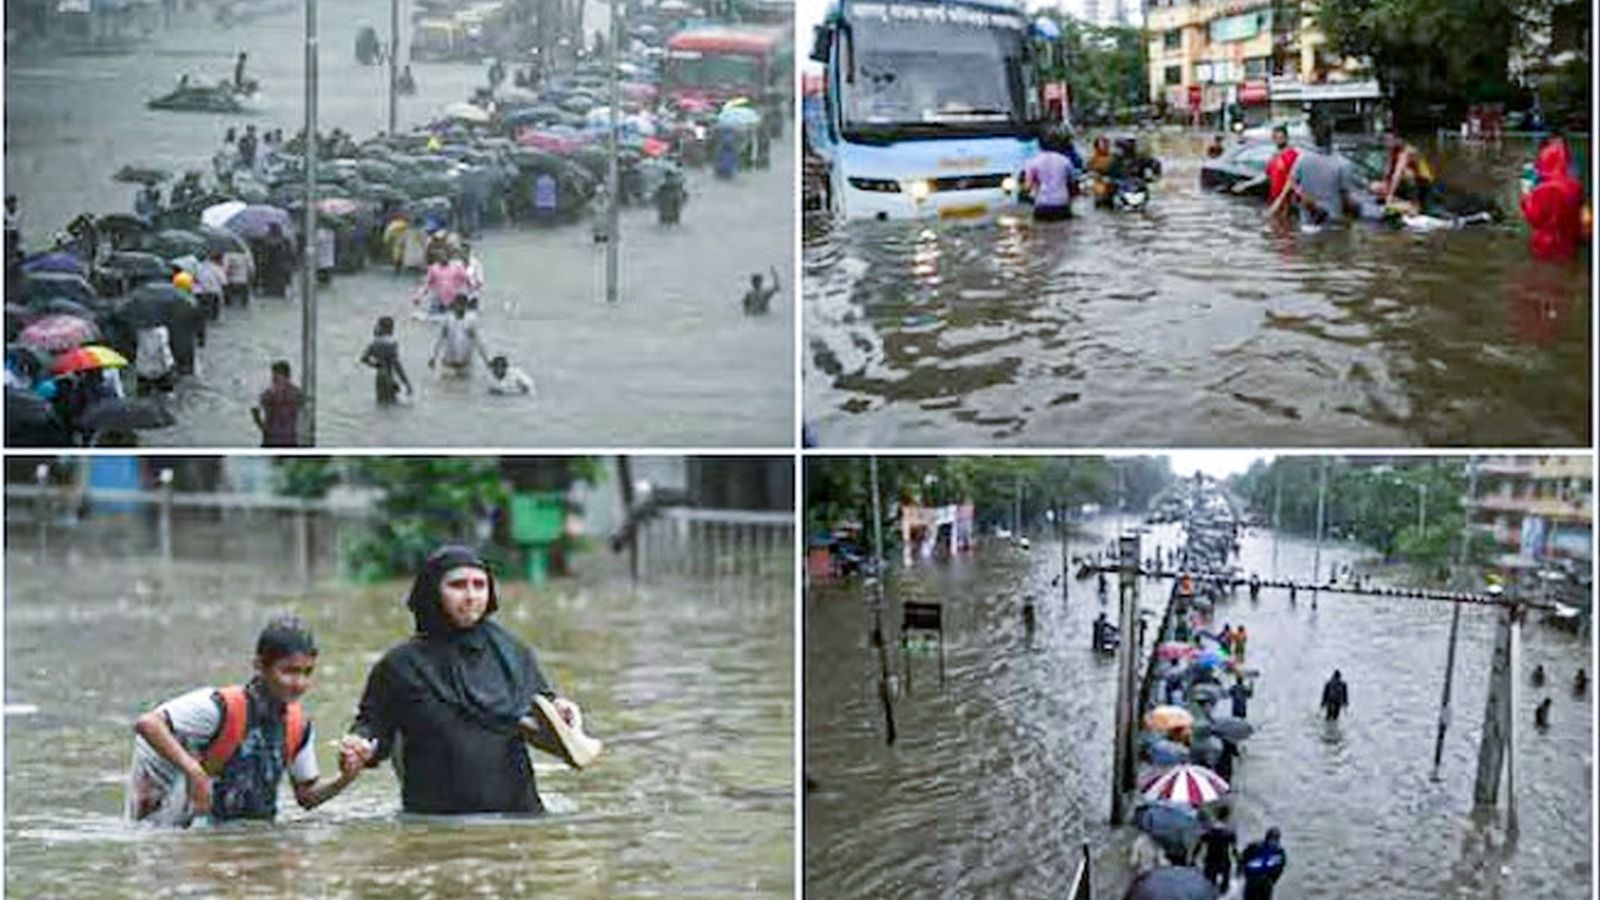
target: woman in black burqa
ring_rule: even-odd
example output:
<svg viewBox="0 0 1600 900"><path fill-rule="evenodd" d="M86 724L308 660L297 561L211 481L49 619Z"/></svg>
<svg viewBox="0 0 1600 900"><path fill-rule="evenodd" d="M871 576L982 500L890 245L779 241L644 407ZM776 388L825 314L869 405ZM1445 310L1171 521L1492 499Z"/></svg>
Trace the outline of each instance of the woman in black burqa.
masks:
<svg viewBox="0 0 1600 900"><path fill-rule="evenodd" d="M536 693L555 698L530 648L489 618L498 607L495 582L483 560L469 547L448 545L433 551L415 580L408 601L418 629L411 639L387 652L370 672L352 732L340 744L340 769L373 766L393 754L402 785L402 804L405 812L432 814L514 813L535 814L543 812L526 746L514 726L526 714ZM566 700L554 699L564 718L572 718Z"/></svg>

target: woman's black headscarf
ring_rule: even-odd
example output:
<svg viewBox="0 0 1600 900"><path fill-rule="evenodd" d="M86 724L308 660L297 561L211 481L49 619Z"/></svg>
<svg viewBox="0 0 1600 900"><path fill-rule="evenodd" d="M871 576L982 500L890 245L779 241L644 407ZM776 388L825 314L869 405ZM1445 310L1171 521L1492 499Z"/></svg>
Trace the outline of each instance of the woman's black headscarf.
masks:
<svg viewBox="0 0 1600 900"><path fill-rule="evenodd" d="M526 715L536 693L549 691L528 648L510 633L488 618L498 609L497 585L487 563L470 547L446 544L429 555L411 590L407 604L415 617L420 647L428 664L416 668L417 676L439 699L488 726L509 731L520 717ZM475 626L461 630L451 625L441 607L441 586L446 572L465 566L481 568L489 575L489 599L484 615Z"/></svg>

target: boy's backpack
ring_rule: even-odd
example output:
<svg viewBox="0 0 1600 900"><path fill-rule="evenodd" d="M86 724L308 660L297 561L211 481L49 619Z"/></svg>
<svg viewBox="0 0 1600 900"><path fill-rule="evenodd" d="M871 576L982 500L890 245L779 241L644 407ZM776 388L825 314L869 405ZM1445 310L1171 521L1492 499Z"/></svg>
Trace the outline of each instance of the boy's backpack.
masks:
<svg viewBox="0 0 1600 900"><path fill-rule="evenodd" d="M208 775L217 776L238 749L245 736L248 719L248 700L245 687L236 685L220 688L217 693L223 702L223 715L217 736L206 749L201 762ZM290 765L303 747L307 736L306 721L303 708L299 702L289 702L285 710L285 766Z"/></svg>

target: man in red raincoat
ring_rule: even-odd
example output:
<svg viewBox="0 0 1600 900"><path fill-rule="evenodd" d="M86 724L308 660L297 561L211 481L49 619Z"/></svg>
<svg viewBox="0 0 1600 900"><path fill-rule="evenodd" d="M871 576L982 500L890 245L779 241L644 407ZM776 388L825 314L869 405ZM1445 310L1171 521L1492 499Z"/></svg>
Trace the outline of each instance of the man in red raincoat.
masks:
<svg viewBox="0 0 1600 900"><path fill-rule="evenodd" d="M1533 230L1531 250L1535 258L1562 262L1575 257L1582 243L1582 216L1584 197L1582 185L1572 175L1570 169L1570 153L1564 140L1555 138L1548 141L1539 152L1535 166L1539 179L1538 185L1522 197L1522 211Z"/></svg>

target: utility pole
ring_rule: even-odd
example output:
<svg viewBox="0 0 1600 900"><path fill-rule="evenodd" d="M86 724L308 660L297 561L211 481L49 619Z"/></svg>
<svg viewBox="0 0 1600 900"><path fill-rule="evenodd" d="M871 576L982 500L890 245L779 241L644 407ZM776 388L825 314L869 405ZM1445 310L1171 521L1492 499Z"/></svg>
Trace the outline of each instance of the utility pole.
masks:
<svg viewBox="0 0 1600 900"><path fill-rule="evenodd" d="M1447 665L1442 693L1439 720L1434 753L1432 779L1438 781L1444 740L1451 719L1451 700L1453 676L1461 614L1461 603L1453 604L1447 656ZM1456 588L1462 587L1464 568L1471 532L1470 513L1464 522L1456 559ZM1472 459L1467 462L1469 480L1466 498L1469 504L1475 497L1477 469Z"/></svg>
<svg viewBox="0 0 1600 900"><path fill-rule="evenodd" d="M316 299L317 215L316 205L318 53L317 0L305 0L305 68L306 72L305 109L305 162L303 244L301 284L302 320L302 383L303 399L301 429L303 435L300 446L316 447L316 339L317 317Z"/></svg>
<svg viewBox="0 0 1600 900"><path fill-rule="evenodd" d="M1505 766L1512 721L1511 696L1514 679L1511 670L1513 623L1510 607L1500 612L1491 664L1490 683L1486 701L1474 789L1474 807L1478 809L1493 808L1497 803L1501 776Z"/></svg>
<svg viewBox="0 0 1600 900"><path fill-rule="evenodd" d="M885 591L886 567L883 549L881 508L879 490L877 457L869 457L874 537L875 579L875 589L873 601L873 628L871 639L877 651L880 664L879 695L885 718L886 728L886 743L893 745L897 735L894 719L888 655L882 629L882 614L885 603Z"/></svg>
<svg viewBox="0 0 1600 900"><path fill-rule="evenodd" d="M1057 519L1061 542L1062 599L1065 603L1069 598L1069 586L1072 576L1070 569L1070 555L1068 531L1068 524L1066 520L1066 506L1058 507Z"/></svg>
<svg viewBox="0 0 1600 900"><path fill-rule="evenodd" d="M609 128L607 179L608 192L606 260L606 302L615 304L618 300L620 227L619 208L620 193L619 162L620 90L618 66L620 59L621 14L617 0L610 0L609 7L610 28L609 53ZM587 0L579 0L581 6Z"/></svg>
<svg viewBox="0 0 1600 900"><path fill-rule="evenodd" d="M391 34L389 54L388 133L391 137L397 133L397 96L399 61L399 27L400 15L399 8L400 0L391 0L390 18Z"/></svg>
<svg viewBox="0 0 1600 900"><path fill-rule="evenodd" d="M1418 485L1419 489L1419 511L1418 534L1420 540L1425 533L1426 523L1427 500L1428 488L1426 483L1422 483Z"/></svg>
<svg viewBox="0 0 1600 900"><path fill-rule="evenodd" d="M1281 467L1276 471L1273 517L1273 574L1277 575L1279 535L1281 529L1281 506L1283 473Z"/></svg>
<svg viewBox="0 0 1600 900"><path fill-rule="evenodd" d="M1127 821L1126 795L1133 789L1135 764L1134 741L1137 695L1137 671L1140 643L1137 638L1138 587L1140 540L1136 533L1119 534L1119 671L1115 734L1112 810L1112 825L1122 824Z"/></svg>
<svg viewBox="0 0 1600 900"><path fill-rule="evenodd" d="M1325 456L1321 461L1319 472L1319 481L1317 507L1316 540L1314 552L1313 576L1312 581L1313 587L1312 594L1314 607L1316 600L1316 586L1323 583L1320 565L1320 554L1324 532L1327 461Z"/></svg>

